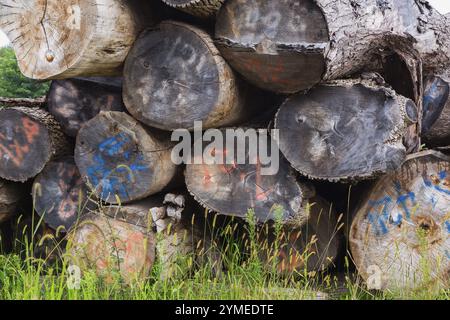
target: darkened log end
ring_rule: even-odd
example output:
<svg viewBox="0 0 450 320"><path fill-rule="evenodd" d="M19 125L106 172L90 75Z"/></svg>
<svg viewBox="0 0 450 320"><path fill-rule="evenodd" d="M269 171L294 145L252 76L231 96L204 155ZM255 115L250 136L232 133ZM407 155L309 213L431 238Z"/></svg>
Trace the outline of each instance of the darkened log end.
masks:
<svg viewBox="0 0 450 320"><path fill-rule="evenodd" d="M36 178L33 185L33 190L34 206L36 211L43 219L47 225L56 230L64 232L68 231L80 218L85 213L96 208L97 204L95 199L90 198L90 193L83 181L74 162L73 158L67 158L61 160L48 163L42 172Z"/></svg>

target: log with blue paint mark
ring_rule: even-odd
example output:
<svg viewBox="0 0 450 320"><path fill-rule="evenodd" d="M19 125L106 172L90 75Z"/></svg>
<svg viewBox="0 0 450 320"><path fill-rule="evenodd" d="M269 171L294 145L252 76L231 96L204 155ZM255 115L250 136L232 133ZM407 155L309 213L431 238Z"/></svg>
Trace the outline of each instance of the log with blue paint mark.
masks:
<svg viewBox="0 0 450 320"><path fill-rule="evenodd" d="M400 290L416 289L431 285L446 288L449 284L450 260L448 254L450 246L450 157L436 151L425 151L416 154L410 155L402 166L395 172L384 176L375 183L357 211L351 227L350 236L350 246L352 255L359 272L368 283L375 282L373 270L379 270L380 289Z"/></svg>
<svg viewBox="0 0 450 320"><path fill-rule="evenodd" d="M75 154L75 161L85 182L92 188L100 199L113 204L126 203L144 198L162 191L173 179L177 172L177 167L171 160L171 148L170 137L160 131L146 129L133 118L122 112L109 111L102 112L84 125L77 135Z"/></svg>

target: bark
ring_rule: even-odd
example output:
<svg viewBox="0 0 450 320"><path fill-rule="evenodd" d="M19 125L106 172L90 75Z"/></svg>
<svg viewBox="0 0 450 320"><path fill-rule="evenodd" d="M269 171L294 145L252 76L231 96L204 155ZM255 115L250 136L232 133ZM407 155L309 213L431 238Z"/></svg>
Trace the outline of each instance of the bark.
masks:
<svg viewBox="0 0 450 320"><path fill-rule="evenodd" d="M223 4L224 0L163 0L163 2L170 6L178 9L190 14L203 18L208 18L213 17Z"/></svg>
<svg viewBox="0 0 450 320"><path fill-rule="evenodd" d="M126 203L145 198L161 191L172 182L177 173L177 168L171 159L172 144L167 134L153 130L147 130L131 117L123 112L103 111L85 124L78 133L75 150L75 160L81 175L89 187L93 189L99 198L111 204Z"/></svg>
<svg viewBox="0 0 450 320"><path fill-rule="evenodd" d="M275 117L275 128L279 129L279 146L281 151L294 168L308 178L334 181L357 180L372 178L399 168L406 156L406 150L402 140L409 126L417 122L418 112L413 101L397 94L383 83L382 78L342 80L320 85L304 95L294 95L285 101Z"/></svg>
<svg viewBox="0 0 450 320"><path fill-rule="evenodd" d="M204 128L216 127L235 124L249 116L248 107L244 102L246 90L235 76L230 68L219 54L208 34L193 26L178 22L167 21L162 23L156 28L146 30L137 40L126 61L124 72L124 102L129 112L137 119L147 125L164 130L172 130L183 128L192 130L194 126L194 121L202 121Z"/></svg>
<svg viewBox="0 0 450 320"><path fill-rule="evenodd" d="M17 107L15 106L30 107L43 108L45 105L45 97L42 97L34 99L24 98L0 98L0 106L3 107Z"/></svg>
<svg viewBox="0 0 450 320"><path fill-rule="evenodd" d="M76 78L64 80L56 80L52 82L47 98L47 102L49 111L56 119L60 124L67 135L72 137L76 136L81 126L96 115L101 111L125 111L122 99L121 78Z"/></svg>
<svg viewBox="0 0 450 320"><path fill-rule="evenodd" d="M226 2L218 14L216 28L216 36L219 49L230 64L250 81L256 85L275 92L292 93L310 88L322 80L333 80L342 78L368 68L380 69L372 63L378 59L396 55L408 66L417 94L421 92L421 61L427 72L441 70L450 63L449 21L436 11L432 9L426 1L418 0L399 1L395 0L378 1L374 0L346 0L342 1L328 0L297 0L293 3L285 1L241 0L231 0Z"/></svg>
<svg viewBox="0 0 450 320"><path fill-rule="evenodd" d="M123 62L130 48L140 31L145 27L155 23L155 13L150 1L145 2L134 0L129 1L117 0L103 0L85 1L71 0L62 2L58 0L35 0L27 4L14 0L1 0L0 5L2 9L2 15L0 19L0 26L5 32L11 41L16 54L20 70L27 77L36 79L63 78L68 78L80 75L89 76L111 76L120 74Z"/></svg>
<svg viewBox="0 0 450 320"><path fill-rule="evenodd" d="M370 193L361 199L361 204L352 223L350 235L350 246L352 255L359 272L371 288L386 290L411 290L434 286L448 288L450 240L450 222L448 218L448 209L450 205L450 158L436 151L425 151L410 156L399 170L383 177L375 183Z"/></svg>
<svg viewBox="0 0 450 320"><path fill-rule="evenodd" d="M71 153L71 145L58 123L47 111L38 108L16 107L0 109L0 156L2 160L0 163L0 177L8 180L23 182L34 177L41 172L45 165L50 161Z"/></svg>

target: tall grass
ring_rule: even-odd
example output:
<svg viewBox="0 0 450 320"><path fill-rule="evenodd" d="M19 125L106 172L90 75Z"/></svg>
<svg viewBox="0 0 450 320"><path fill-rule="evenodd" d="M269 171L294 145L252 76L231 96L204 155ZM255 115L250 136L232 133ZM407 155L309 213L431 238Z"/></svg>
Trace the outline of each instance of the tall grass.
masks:
<svg viewBox="0 0 450 320"><path fill-rule="evenodd" d="M203 260L201 264L195 266L193 257L186 256L180 257L180 272L170 277L161 277L167 266L157 258L150 274L145 278L125 283L121 278L118 270L110 270L107 277L100 275L94 270L83 270L79 282L74 281L74 271L69 258L65 252L65 239L59 235L39 235L38 231L42 224L42 219L32 218L31 225L21 226L21 218L18 219L18 232L15 236L13 252L6 254L0 254L0 299L48 299L52 300L71 299L128 299L169 299L174 300L187 299L288 299L292 300L311 299L430 299L449 299L449 291L429 291L409 293L394 292L382 293L367 290L363 281L352 271L350 258L346 256L344 271L339 273L332 270L315 272L304 269L282 275L277 268L277 252L283 244L276 241L269 246L268 243L258 241L261 230L256 223L254 212L249 211L247 222L243 227L232 219L220 227L216 226L216 218L211 225L206 224L205 228L213 229L212 234L221 239L215 250L220 251L220 260L224 267L223 272L214 272L217 268L217 261ZM275 222L273 229L276 235L282 234L282 223ZM310 250L305 250L303 260L307 261Z"/></svg>

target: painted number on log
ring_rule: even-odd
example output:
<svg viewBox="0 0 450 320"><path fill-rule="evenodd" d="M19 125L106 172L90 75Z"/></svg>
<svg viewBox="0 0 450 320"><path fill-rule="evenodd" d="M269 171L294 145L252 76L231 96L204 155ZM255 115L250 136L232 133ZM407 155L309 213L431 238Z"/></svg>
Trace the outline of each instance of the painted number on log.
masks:
<svg viewBox="0 0 450 320"><path fill-rule="evenodd" d="M93 162L95 164L87 168L87 174L90 182L96 188L101 186L101 191L102 199L114 195L118 195L123 198L127 198L127 184L135 182L135 173L148 170L148 166L144 163L142 154L136 154L130 149L131 139L124 133L120 133L115 136L104 140L98 146L97 151L94 155ZM123 160L123 164L117 163L117 161L107 161L119 159Z"/></svg>
<svg viewBox="0 0 450 320"><path fill-rule="evenodd" d="M447 197L450 196L450 177L446 170L423 177L422 181L423 185L420 190L424 193L421 196L422 201L417 201L417 195L413 192L402 193L402 189L399 182L394 182L394 188L397 193L396 199L386 194L384 197L374 200L370 200L367 215L368 220L374 231L377 236L383 236L389 233L388 225L400 226L404 220L409 221L416 210L424 210L427 208L419 208L426 203L433 210L435 210L441 196ZM444 221L445 229L450 233L450 221ZM443 216L448 212L442 212ZM400 209L398 212L396 208Z"/></svg>

